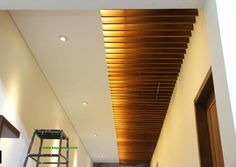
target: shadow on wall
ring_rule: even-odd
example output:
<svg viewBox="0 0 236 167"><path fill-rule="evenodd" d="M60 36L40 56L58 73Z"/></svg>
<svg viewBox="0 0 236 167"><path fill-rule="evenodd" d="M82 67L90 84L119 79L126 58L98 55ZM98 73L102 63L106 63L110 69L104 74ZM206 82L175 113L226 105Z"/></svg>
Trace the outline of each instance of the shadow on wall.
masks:
<svg viewBox="0 0 236 167"><path fill-rule="evenodd" d="M150 167L150 165L148 164L142 164L128 165L124 165L113 163L96 163L95 162L94 167Z"/></svg>

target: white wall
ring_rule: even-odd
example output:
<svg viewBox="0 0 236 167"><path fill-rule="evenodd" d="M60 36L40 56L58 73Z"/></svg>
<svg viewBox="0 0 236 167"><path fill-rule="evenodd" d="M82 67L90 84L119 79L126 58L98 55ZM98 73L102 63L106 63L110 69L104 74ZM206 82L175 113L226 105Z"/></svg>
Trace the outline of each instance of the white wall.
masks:
<svg viewBox="0 0 236 167"><path fill-rule="evenodd" d="M236 0L206 0L205 10L207 23L207 27L209 43L210 54L212 61L212 66L214 82L216 96L218 117L221 136L221 140L224 158L225 166L228 167L236 167L236 138L235 134L236 116L236 79L235 75L236 69L235 46L236 31L235 33L236 25L235 21L236 13ZM234 123L233 123L233 112L234 114Z"/></svg>
<svg viewBox="0 0 236 167"><path fill-rule="evenodd" d="M236 79L235 75L236 67L235 44L236 34L235 29L236 31L236 20L235 22L236 16L236 1L234 0L227 0L221 1L223 0L217 0L217 7L219 22L221 38L223 51L224 59L226 70L227 82L228 80L229 93L231 101L232 110L234 118L234 123L236 127Z"/></svg>
<svg viewBox="0 0 236 167"><path fill-rule="evenodd" d="M33 130L33 129L44 128L52 128L63 129L70 139L70 146L79 146L78 150L70 150L70 167L92 167L92 162L89 156L80 140L78 135L57 99L31 53L9 15L6 11L0 11L0 114L4 115L21 133L20 138L18 139L0 139L0 149L2 150L3 158L3 162L0 166L9 167L18 167L22 166Z"/></svg>
<svg viewBox="0 0 236 167"><path fill-rule="evenodd" d="M210 68L210 59L208 47L207 33L206 29L204 13L201 9L197 18L187 51L185 57L176 85L168 110L163 126L153 157L151 163L151 167L156 167L156 163L158 162L160 167L198 167L200 166L197 137L195 115L194 100L206 75Z"/></svg>

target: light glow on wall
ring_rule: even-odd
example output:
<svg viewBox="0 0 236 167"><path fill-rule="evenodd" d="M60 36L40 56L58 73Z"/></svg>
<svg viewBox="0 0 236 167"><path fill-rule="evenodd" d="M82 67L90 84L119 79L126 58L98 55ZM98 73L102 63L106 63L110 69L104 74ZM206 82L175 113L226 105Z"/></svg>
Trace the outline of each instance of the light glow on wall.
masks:
<svg viewBox="0 0 236 167"><path fill-rule="evenodd" d="M77 164L78 159L77 158L78 154L77 156L77 150L74 155L73 163L73 167L78 167Z"/></svg>
<svg viewBox="0 0 236 167"><path fill-rule="evenodd" d="M18 110L19 98L19 87L17 79L17 77L14 77L14 74L11 79L10 77L8 84L7 83L8 87L4 87L3 81L2 83L0 80L0 114L4 115L12 124L16 124L16 118Z"/></svg>

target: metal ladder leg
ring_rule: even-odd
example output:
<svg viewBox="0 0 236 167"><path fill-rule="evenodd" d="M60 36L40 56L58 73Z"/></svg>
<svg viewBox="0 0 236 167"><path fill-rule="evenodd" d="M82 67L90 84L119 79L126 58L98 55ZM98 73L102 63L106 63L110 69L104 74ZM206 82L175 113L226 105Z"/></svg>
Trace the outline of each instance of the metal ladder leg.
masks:
<svg viewBox="0 0 236 167"><path fill-rule="evenodd" d="M27 154L27 155L24 162L23 167L26 167L29 156L30 152L31 151L34 140L36 133L36 132L35 130L31 139L31 142L28 149Z"/></svg>
<svg viewBox="0 0 236 167"><path fill-rule="evenodd" d="M58 154L59 154L57 167L60 167L60 162L61 152L62 138L63 135L61 130L60 135L60 139L59 146L59 150Z"/></svg>
<svg viewBox="0 0 236 167"><path fill-rule="evenodd" d="M66 154L66 160L67 164L66 162L66 167L69 167L69 139L67 138L66 142L67 140L66 147L67 147Z"/></svg>
<svg viewBox="0 0 236 167"><path fill-rule="evenodd" d="M40 139L40 144L38 154L42 154L41 153L42 149L43 139ZM40 155L39 155L37 159L37 163L36 167L39 167L40 161Z"/></svg>

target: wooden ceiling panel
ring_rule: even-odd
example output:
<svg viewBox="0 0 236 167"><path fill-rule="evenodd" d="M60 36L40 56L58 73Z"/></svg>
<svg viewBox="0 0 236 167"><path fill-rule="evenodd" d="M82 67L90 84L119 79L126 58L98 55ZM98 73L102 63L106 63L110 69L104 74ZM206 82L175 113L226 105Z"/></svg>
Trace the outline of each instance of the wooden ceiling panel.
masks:
<svg viewBox="0 0 236 167"><path fill-rule="evenodd" d="M157 141L159 136L166 113L184 57L194 25L198 11L197 9L153 9L149 10L103 10L100 12L103 26L104 43L110 88L110 92L112 97L112 106L115 124L120 163L128 164L150 162Z"/></svg>
<svg viewBox="0 0 236 167"><path fill-rule="evenodd" d="M108 42L104 44L105 46L105 48L110 49L114 49L119 48L123 49L128 48L132 48L139 49L137 48L144 49L149 49L147 48L156 49L162 49L160 48L168 49L172 48L175 49L179 48L180 49L185 49L187 48L187 44L183 43L143 43L145 42L139 43L109 43Z"/></svg>
<svg viewBox="0 0 236 167"><path fill-rule="evenodd" d="M168 16L170 17L152 17L148 16L138 17L132 16L134 17L103 17L102 19L102 23L105 24L135 24L140 23L138 24L149 23L156 23L169 24L171 22L173 24L181 24L179 23L188 24L192 24L196 21L194 16L190 17L189 16L187 17L182 16L178 17Z"/></svg>
<svg viewBox="0 0 236 167"><path fill-rule="evenodd" d="M193 25L191 24L160 24L156 23L158 24L103 24L103 30L106 31L135 31L139 30L140 31L146 29L152 30L153 28L154 30L157 29L163 31L188 31L193 30ZM105 38L107 38L106 36Z"/></svg>
<svg viewBox="0 0 236 167"><path fill-rule="evenodd" d="M142 10L138 9L136 10L102 10L100 11L102 18L105 17L128 17L132 16L137 17L146 16L159 17L176 16L174 17L186 16L190 17L193 16L197 16L198 14L198 10L196 9L156 9ZM171 25L171 22L170 23Z"/></svg>
<svg viewBox="0 0 236 167"><path fill-rule="evenodd" d="M104 42L109 43L140 43L138 42L148 43L152 42L152 43L156 42L154 43L188 43L189 41L188 37L159 37L153 36L155 37L104 37Z"/></svg>
<svg viewBox="0 0 236 167"><path fill-rule="evenodd" d="M105 49L105 52L108 54L124 54L131 53L135 54L139 53L139 54L143 53L147 53L151 54L150 53L154 54L158 52L163 54L170 53L185 54L185 49L172 49L166 48L168 49L158 48L135 48L129 49L131 48L126 49L125 47L125 49L121 48L111 48L113 49L108 48L110 49Z"/></svg>

